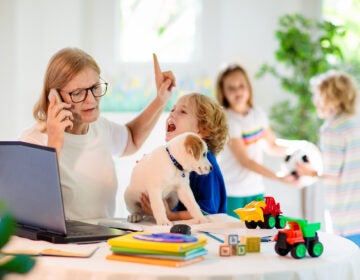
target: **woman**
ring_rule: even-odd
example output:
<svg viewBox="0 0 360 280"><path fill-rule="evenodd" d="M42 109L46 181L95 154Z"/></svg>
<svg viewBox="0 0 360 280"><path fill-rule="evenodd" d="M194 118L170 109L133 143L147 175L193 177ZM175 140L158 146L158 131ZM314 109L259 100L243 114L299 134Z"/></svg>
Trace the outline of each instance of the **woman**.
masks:
<svg viewBox="0 0 360 280"><path fill-rule="evenodd" d="M57 150L66 219L86 219L108 217L113 216L115 209L115 200L117 188L117 181L114 163L112 159L113 155L129 155L137 151L144 142L153 128L171 95L171 91L176 82L172 72L161 72L154 54L155 77L157 89L157 96L139 116L125 125L113 123L100 116L100 105L101 97L107 93L107 83L101 79L99 66L91 56L82 50L75 48L65 48L55 53L50 60L45 75L43 89L33 111L36 123L21 135L20 140L37 144L53 147ZM49 98L51 89L56 89L62 102L57 102L56 93Z"/></svg>

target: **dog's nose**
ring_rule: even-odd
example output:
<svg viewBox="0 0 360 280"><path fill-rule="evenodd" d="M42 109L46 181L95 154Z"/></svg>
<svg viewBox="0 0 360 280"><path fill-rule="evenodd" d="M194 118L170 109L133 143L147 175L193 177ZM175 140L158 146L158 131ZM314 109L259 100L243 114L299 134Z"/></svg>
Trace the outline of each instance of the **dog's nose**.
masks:
<svg viewBox="0 0 360 280"><path fill-rule="evenodd" d="M212 172L213 167L211 164L209 167L210 172L211 170Z"/></svg>

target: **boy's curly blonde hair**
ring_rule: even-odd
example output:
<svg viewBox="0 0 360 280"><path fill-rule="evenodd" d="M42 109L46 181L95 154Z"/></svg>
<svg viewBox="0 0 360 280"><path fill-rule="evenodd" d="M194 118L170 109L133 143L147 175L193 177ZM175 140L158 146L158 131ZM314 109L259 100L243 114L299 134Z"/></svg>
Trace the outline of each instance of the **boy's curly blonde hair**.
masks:
<svg viewBox="0 0 360 280"><path fill-rule="evenodd" d="M207 144L210 151L216 156L223 148L227 140L228 136L228 129L226 116L219 104L206 95L198 93L191 93L183 96L185 98L187 98L193 109L198 120L198 125L200 132L204 135L203 139Z"/></svg>
<svg viewBox="0 0 360 280"><path fill-rule="evenodd" d="M329 70L329 71L314 77L310 81L310 85L314 93L318 92L323 99L326 105L330 103L334 104L335 106L336 113L340 114L345 113L351 115L355 113L356 108L357 90L356 85L352 77L345 73L339 71L333 70Z"/></svg>

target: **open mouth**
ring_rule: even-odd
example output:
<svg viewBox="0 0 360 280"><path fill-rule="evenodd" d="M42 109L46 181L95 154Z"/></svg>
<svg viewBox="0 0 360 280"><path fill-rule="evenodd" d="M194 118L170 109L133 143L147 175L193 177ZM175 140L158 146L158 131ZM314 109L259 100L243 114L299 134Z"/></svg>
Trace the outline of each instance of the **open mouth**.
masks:
<svg viewBox="0 0 360 280"><path fill-rule="evenodd" d="M172 132L176 130L176 125L169 120L167 126L167 132Z"/></svg>

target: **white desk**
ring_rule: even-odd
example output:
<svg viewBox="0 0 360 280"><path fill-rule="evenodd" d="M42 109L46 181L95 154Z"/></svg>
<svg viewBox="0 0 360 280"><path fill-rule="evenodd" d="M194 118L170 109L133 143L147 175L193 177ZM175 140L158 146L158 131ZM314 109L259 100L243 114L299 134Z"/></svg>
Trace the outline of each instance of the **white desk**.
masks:
<svg viewBox="0 0 360 280"><path fill-rule="evenodd" d="M261 243L261 253L248 253L244 256L220 257L218 254L219 242L209 238L209 243L206 247L209 252L204 261L193 265L178 268L162 267L158 266L106 260L105 256L111 253L106 242L101 243L99 248L92 257L84 259L55 257L37 257L37 262L35 268L25 276L13 275L5 277L6 280L11 279L94 279L98 280L107 279L139 279L143 280L166 279L184 280L189 279L258 279L332 279L336 280L341 279L351 280L360 279L360 249L352 242L344 238L319 232L319 239L324 245L324 253L318 258L307 257L298 260L293 258L289 255L285 257L278 256L274 250L274 242Z"/></svg>

